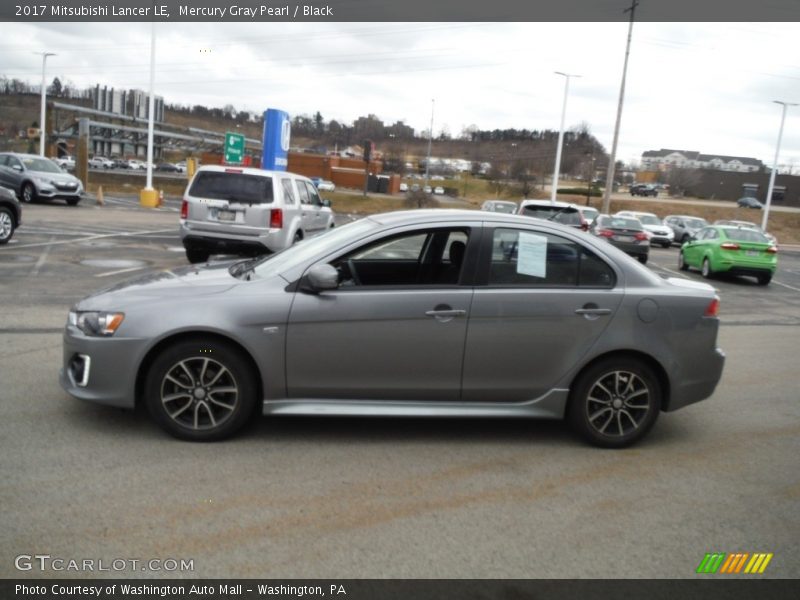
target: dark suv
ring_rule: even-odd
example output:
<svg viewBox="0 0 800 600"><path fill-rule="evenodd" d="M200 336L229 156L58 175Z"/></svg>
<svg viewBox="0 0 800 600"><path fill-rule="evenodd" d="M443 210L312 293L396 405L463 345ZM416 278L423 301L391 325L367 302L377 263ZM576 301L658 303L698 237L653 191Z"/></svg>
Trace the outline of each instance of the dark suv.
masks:
<svg viewBox="0 0 800 600"><path fill-rule="evenodd" d="M0 186L0 245L5 244L12 238L14 232L21 222L21 205L13 191Z"/></svg>
<svg viewBox="0 0 800 600"><path fill-rule="evenodd" d="M649 196L656 197L658 194L658 189L650 184L634 184L630 186L630 194L633 196Z"/></svg>

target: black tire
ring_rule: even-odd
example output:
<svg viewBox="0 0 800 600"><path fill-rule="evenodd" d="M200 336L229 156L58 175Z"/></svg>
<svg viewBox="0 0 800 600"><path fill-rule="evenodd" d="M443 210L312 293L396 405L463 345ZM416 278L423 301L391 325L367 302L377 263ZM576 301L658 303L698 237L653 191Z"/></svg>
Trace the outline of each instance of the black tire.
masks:
<svg viewBox="0 0 800 600"><path fill-rule="evenodd" d="M679 251L678 261L678 265L679 269L683 271L687 271L689 269L689 265L686 263L684 255L682 251Z"/></svg>
<svg viewBox="0 0 800 600"><path fill-rule="evenodd" d="M670 248L671 246L671 242L667 241L668 242L663 242L662 245L663 248Z"/></svg>
<svg viewBox="0 0 800 600"><path fill-rule="evenodd" d="M14 234L15 228L15 223L14 216L8 208L4 207L0 207L0 245L7 244Z"/></svg>
<svg viewBox="0 0 800 600"><path fill-rule="evenodd" d="M28 203L32 203L36 201L37 197L35 188L31 182L25 182L22 187L20 194L20 198L23 202Z"/></svg>
<svg viewBox="0 0 800 600"><path fill-rule="evenodd" d="M714 273L711 267L710 262L707 257L703 259L701 269L701 273L704 278L708 279L712 277Z"/></svg>
<svg viewBox="0 0 800 600"><path fill-rule="evenodd" d="M208 261L210 256L210 252L202 250L185 248L185 250L188 261L193 264L204 263Z"/></svg>
<svg viewBox="0 0 800 600"><path fill-rule="evenodd" d="M690 238L689 234L686 233L685 232L680 241L681 245L687 243L690 239Z"/></svg>
<svg viewBox="0 0 800 600"><path fill-rule="evenodd" d="M640 254L637 256L637 260L642 264L646 264L648 260L648 255L646 254Z"/></svg>
<svg viewBox="0 0 800 600"><path fill-rule="evenodd" d="M603 448L622 448L632 444L644 436L657 420L662 405L662 390L658 379L652 369L644 362L633 357L619 356L601 360L581 373L572 386L568 409L568 419L572 428L589 443Z"/></svg>
<svg viewBox="0 0 800 600"><path fill-rule="evenodd" d="M292 245L293 245L303 240L303 236L301 232L298 230L295 234L293 238Z"/></svg>
<svg viewBox="0 0 800 600"><path fill-rule="evenodd" d="M77 206L80 201L80 198L67 198L66 201L67 205L72 206Z"/></svg>
<svg viewBox="0 0 800 600"><path fill-rule="evenodd" d="M209 341L199 338L180 342L166 349L153 361L146 375L144 399L150 413L159 426L176 438L193 441L209 442L225 439L240 430L252 418L256 404L258 386L248 358L233 345L214 339Z"/></svg>
<svg viewBox="0 0 800 600"><path fill-rule="evenodd" d="M772 278L772 274L766 273L768 274L760 274L757 276L757 280L759 285L765 286L769 284Z"/></svg>

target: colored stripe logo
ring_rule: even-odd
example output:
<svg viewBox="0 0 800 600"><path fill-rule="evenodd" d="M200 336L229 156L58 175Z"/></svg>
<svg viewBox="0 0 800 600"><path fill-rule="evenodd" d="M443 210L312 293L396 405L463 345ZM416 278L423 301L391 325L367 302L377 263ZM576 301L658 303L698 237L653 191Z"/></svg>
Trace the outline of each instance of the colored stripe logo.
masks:
<svg viewBox="0 0 800 600"><path fill-rule="evenodd" d="M701 574L763 574L774 555L773 553L706 553L703 559L697 568L696 573Z"/></svg>

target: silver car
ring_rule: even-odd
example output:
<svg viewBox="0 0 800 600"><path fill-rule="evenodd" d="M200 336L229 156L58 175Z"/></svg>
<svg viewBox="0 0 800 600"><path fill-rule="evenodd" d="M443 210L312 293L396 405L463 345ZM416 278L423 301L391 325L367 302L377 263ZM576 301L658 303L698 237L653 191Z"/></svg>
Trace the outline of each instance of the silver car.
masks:
<svg viewBox="0 0 800 600"><path fill-rule="evenodd" d="M206 262L213 253L262 254L280 251L306 238L334 227L334 215L327 200L322 200L312 180L292 173L249 168L217 166L203 166L197 171L185 191L180 217L180 235L189 261L193 263Z"/></svg>
<svg viewBox="0 0 800 600"><path fill-rule="evenodd" d="M711 396L721 376L725 356L717 346L719 300L711 286L682 279L662 279L611 245L578 230L543 220L478 211L423 210L385 214L361 219L265 258L152 273L93 294L72 307L64 335L60 385L76 398L127 408L143 402L158 423L176 438L205 441L226 438L241 428L258 411L267 415L330 415L565 418L588 442L607 447L623 447L639 439L651 428L661 411L673 411Z"/></svg>
<svg viewBox="0 0 800 600"><path fill-rule="evenodd" d="M30 203L42 199L64 199L68 205L73 206L77 205L81 199L83 191L81 181L74 176L63 171L53 160L36 155L15 153L0 153L0 185L14 190L22 202Z"/></svg>
<svg viewBox="0 0 800 600"><path fill-rule="evenodd" d="M674 231L674 241L681 245L689 241L692 236L705 227L708 226L708 222L703 218L689 215L669 215L662 221Z"/></svg>

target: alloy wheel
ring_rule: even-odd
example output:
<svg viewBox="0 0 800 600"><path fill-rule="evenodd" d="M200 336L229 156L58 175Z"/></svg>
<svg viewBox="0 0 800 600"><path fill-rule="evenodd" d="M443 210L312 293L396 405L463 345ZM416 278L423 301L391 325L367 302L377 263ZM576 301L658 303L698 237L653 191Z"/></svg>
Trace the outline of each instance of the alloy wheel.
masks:
<svg viewBox="0 0 800 600"><path fill-rule="evenodd" d="M592 384L586 398L586 413L589 425L598 433L604 436L622 438L630 435L642 426L652 408L652 392L643 378L630 371L615 370L604 374Z"/></svg>

